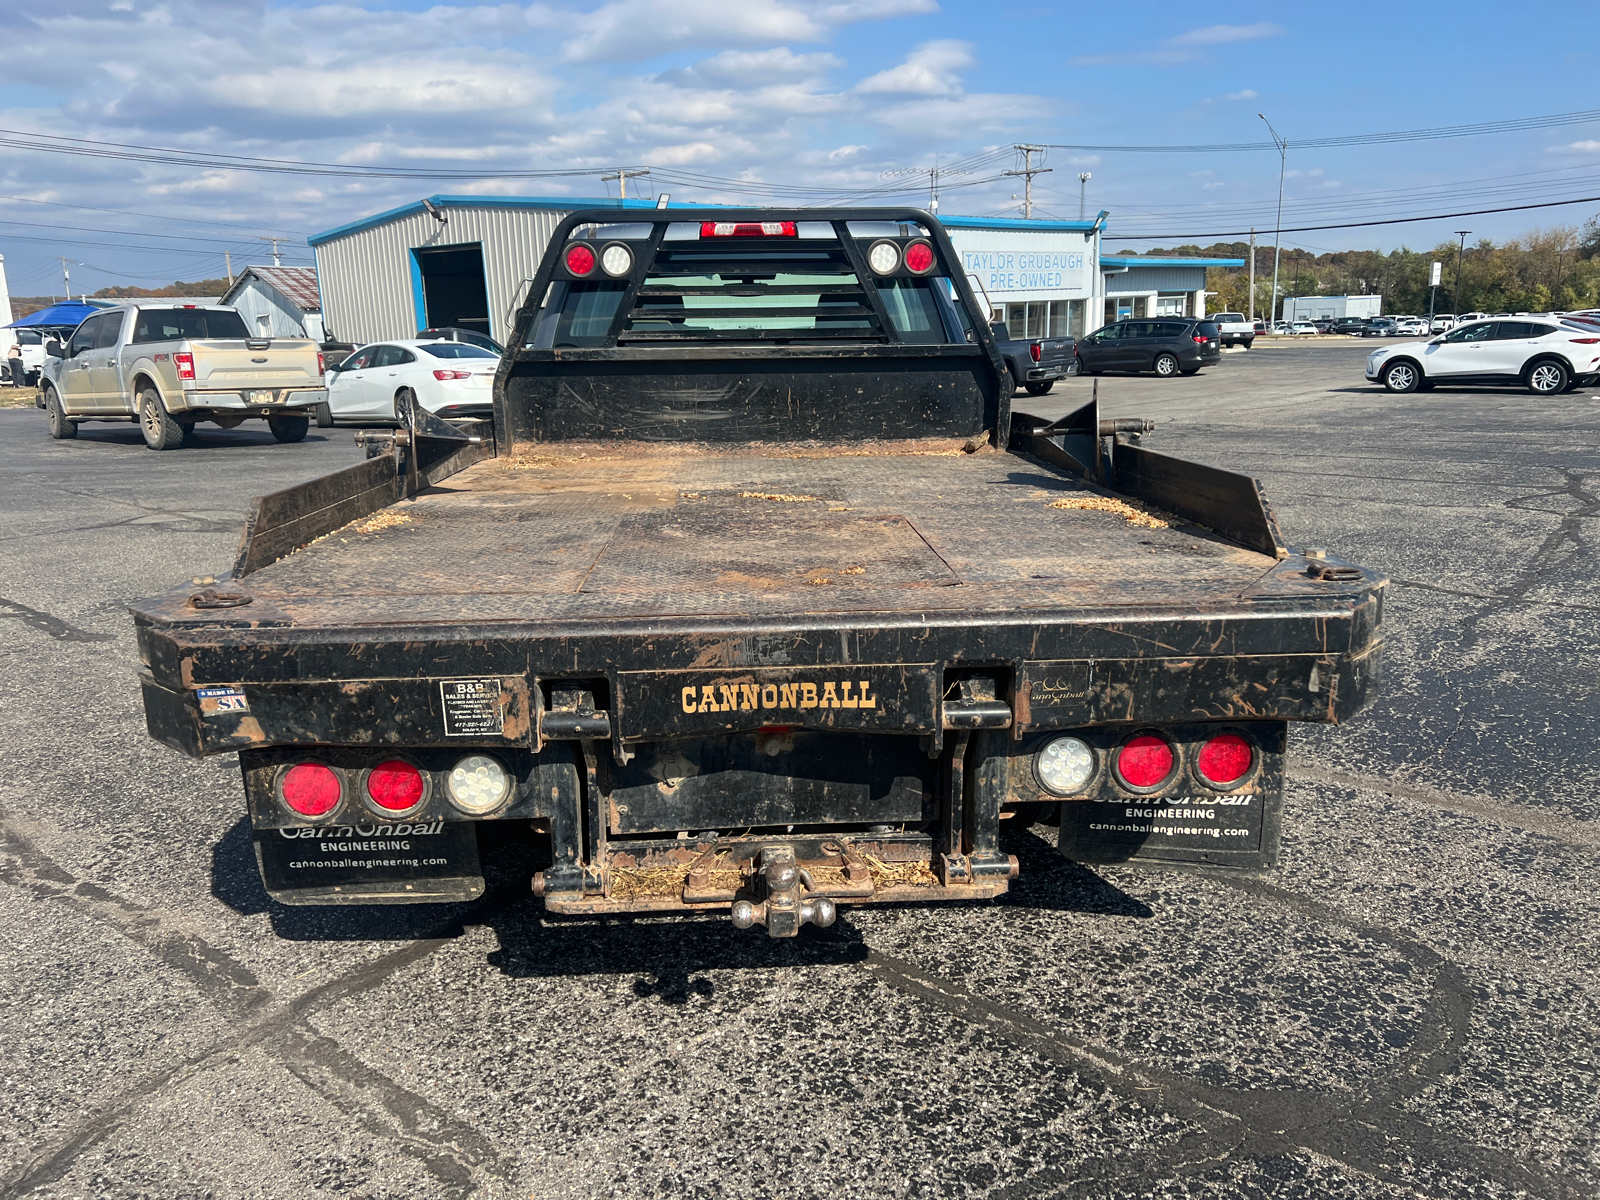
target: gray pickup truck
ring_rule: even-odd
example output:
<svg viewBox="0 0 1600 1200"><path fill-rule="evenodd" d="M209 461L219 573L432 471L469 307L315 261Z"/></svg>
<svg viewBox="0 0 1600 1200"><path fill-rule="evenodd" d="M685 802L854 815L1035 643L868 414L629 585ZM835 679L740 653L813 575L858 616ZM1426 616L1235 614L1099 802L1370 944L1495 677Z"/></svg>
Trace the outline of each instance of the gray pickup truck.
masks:
<svg viewBox="0 0 1600 1200"><path fill-rule="evenodd" d="M306 435L310 418L326 400L322 357L315 342L306 338L259 338L251 335L235 309L160 301L114 307L87 317L66 342L49 345L37 403L46 410L51 438L74 438L81 421L135 421L150 449L167 450L182 444L198 421L207 420L230 429L251 418L264 418L278 442L297 442Z"/></svg>
<svg viewBox="0 0 1600 1200"><path fill-rule="evenodd" d="M1072 373L1075 368L1076 341L1072 338L1012 339L1005 324L996 321L990 328L1002 358L1005 362L1015 386L1025 388L1029 394L1042 395L1050 391L1055 381Z"/></svg>

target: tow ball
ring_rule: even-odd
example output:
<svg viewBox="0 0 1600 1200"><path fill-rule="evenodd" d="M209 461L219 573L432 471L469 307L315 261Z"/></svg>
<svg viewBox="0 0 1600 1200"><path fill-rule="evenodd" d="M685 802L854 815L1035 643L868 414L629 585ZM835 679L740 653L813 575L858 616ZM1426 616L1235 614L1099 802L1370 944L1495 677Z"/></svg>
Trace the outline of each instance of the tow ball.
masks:
<svg viewBox="0 0 1600 1200"><path fill-rule="evenodd" d="M799 869L792 846L765 847L758 856L759 875L764 884L765 898L758 901L738 900L732 905L731 918L735 928L747 929L756 924L763 924L771 937L795 937L805 923L825 928L833 924L837 915L837 907L833 900L823 895L803 891L808 883L805 872Z"/></svg>

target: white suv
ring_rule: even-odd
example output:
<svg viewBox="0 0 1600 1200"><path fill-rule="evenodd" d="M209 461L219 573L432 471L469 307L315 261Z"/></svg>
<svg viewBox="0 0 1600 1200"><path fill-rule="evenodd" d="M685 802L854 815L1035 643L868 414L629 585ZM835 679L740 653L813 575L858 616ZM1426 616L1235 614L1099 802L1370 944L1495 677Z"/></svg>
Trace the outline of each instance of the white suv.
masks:
<svg viewBox="0 0 1600 1200"><path fill-rule="evenodd" d="M1367 356L1366 379L1382 383L1389 392L1409 392L1441 382L1521 384L1537 395L1555 395L1578 385L1592 383L1600 373L1600 327L1556 320L1502 319L1465 323L1427 342L1414 341L1376 350Z"/></svg>

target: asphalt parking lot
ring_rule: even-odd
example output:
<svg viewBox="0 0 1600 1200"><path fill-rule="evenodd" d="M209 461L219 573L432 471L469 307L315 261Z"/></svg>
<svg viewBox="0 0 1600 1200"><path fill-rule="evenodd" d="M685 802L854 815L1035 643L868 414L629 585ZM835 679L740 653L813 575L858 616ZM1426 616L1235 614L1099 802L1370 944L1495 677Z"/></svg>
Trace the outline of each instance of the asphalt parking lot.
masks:
<svg viewBox="0 0 1600 1200"><path fill-rule="evenodd" d="M530 850L511 841L488 848L492 892L474 906L372 910L292 910L270 903L256 879L234 760L186 760L145 736L127 603L229 563L249 497L357 460L349 430L314 430L302 445L280 446L256 428L202 429L194 449L149 453L134 426L87 426L75 442L49 442L38 410L0 410L0 637L7 677L0 696L0 1196L75 1197L977 1197L1588 1197L1600 1194L1600 569L1600 390L1540 402L1509 388L1385 395L1360 378L1367 345L1258 345L1193 378L1099 377L1105 410L1159 421L1151 446L1259 475L1292 543L1321 546L1389 574L1386 678L1376 705L1346 728L1293 731L1282 869L1260 883L1074 865L1058 857L1048 827L1008 834L1025 875L992 905L846 911L836 926L786 943L714 919L548 920L527 889ZM1094 384L1076 378L1018 407L1058 416Z"/></svg>

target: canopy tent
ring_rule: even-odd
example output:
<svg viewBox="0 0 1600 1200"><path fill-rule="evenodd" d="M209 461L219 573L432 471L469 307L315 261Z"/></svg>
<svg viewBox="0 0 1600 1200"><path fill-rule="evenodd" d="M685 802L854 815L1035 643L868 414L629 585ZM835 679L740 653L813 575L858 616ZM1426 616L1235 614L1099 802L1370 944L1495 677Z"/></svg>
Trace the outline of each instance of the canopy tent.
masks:
<svg viewBox="0 0 1600 1200"><path fill-rule="evenodd" d="M13 322L10 328L74 328L90 315L99 311L101 306L85 303L67 301L54 304Z"/></svg>

